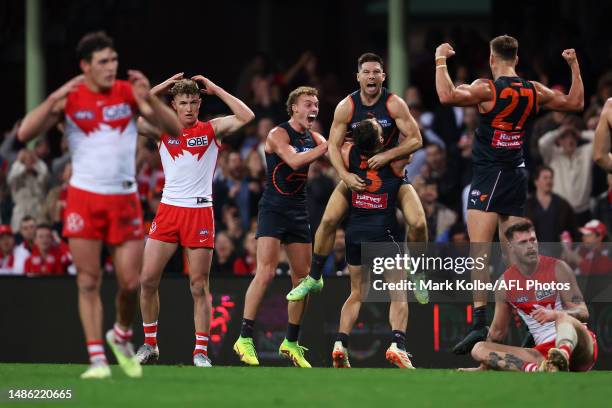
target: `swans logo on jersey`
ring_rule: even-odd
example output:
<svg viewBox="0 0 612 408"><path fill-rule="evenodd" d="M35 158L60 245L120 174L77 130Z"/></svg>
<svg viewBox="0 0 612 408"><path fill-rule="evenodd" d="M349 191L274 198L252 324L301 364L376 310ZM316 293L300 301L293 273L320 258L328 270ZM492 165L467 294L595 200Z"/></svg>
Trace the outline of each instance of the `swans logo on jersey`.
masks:
<svg viewBox="0 0 612 408"><path fill-rule="evenodd" d="M181 142L180 141L178 138L169 138L167 142L170 145L180 145Z"/></svg>
<svg viewBox="0 0 612 408"><path fill-rule="evenodd" d="M74 115L75 119L80 120L93 120L94 118L94 113L91 111L86 110L82 110L80 111L76 111Z"/></svg>
<svg viewBox="0 0 612 408"><path fill-rule="evenodd" d="M203 135L205 136L200 136L189 138L186 141L188 147L195 147L208 146L208 139L207 135Z"/></svg>
<svg viewBox="0 0 612 408"><path fill-rule="evenodd" d="M157 225L155 221L153 221L150 227L149 234L151 234L155 232L157 228Z"/></svg>
<svg viewBox="0 0 612 408"><path fill-rule="evenodd" d="M115 121L131 117L132 113L130 106L126 103L122 103L120 104L107 106L103 108L102 113L103 111L103 121Z"/></svg>

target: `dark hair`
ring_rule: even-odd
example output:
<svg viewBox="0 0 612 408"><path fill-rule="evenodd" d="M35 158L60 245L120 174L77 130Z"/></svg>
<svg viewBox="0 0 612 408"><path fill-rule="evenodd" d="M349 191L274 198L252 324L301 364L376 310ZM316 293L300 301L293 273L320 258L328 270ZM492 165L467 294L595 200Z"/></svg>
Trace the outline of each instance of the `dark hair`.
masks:
<svg viewBox="0 0 612 408"><path fill-rule="evenodd" d="M90 63L94 52L102 50L106 48L110 48L114 50L114 43L112 38L103 31L98 31L89 33L83 36L76 47L76 52L79 60L84 60Z"/></svg>
<svg viewBox="0 0 612 408"><path fill-rule="evenodd" d="M355 144L359 149L365 152L372 152L376 151L380 144L378 129L371 119L366 119L357 123L355 127L352 131L352 137Z"/></svg>
<svg viewBox="0 0 612 408"><path fill-rule="evenodd" d="M26 215L21 219L20 224L24 222L25 220L25 222L30 221L34 221L35 223L35 218L33 216L29 215Z"/></svg>
<svg viewBox="0 0 612 408"><path fill-rule="evenodd" d="M514 233L519 232L527 232L533 230L534 230L534 226L531 221L527 220L519 222L518 222L512 225L508 228L505 230L504 234L508 241L512 241L512 239L514 235Z"/></svg>
<svg viewBox="0 0 612 408"><path fill-rule="evenodd" d="M366 62L376 62L380 64L381 66L381 70L382 68L384 72L384 66L382 58L378 55L373 53L368 52L361 55L358 59L357 71L359 72L361 69L362 65Z"/></svg>
<svg viewBox="0 0 612 408"><path fill-rule="evenodd" d="M502 35L494 38L490 42L490 46L494 54L504 60L508 61L512 61L517 58L518 46L518 41L514 38L510 36L506 35Z"/></svg>
<svg viewBox="0 0 612 408"><path fill-rule="evenodd" d="M537 167L534 173L534 180L537 180L542 172L545 171L549 171L554 177L554 171L550 166L546 165L541 165Z"/></svg>
<svg viewBox="0 0 612 408"><path fill-rule="evenodd" d="M53 230L52 226L49 224L45 223L41 223L36 226L36 231L40 230L41 229L47 229L51 231Z"/></svg>

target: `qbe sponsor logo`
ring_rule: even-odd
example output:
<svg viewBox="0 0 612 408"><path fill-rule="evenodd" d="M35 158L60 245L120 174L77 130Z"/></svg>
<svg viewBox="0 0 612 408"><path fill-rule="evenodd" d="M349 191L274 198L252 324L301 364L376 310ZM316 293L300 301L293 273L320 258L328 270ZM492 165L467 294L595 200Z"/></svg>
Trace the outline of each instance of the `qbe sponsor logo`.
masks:
<svg viewBox="0 0 612 408"><path fill-rule="evenodd" d="M208 138L205 134L204 136L198 136L187 139L187 146L190 147L197 147L208 146L209 142L208 143Z"/></svg>
<svg viewBox="0 0 612 408"><path fill-rule="evenodd" d="M122 103L120 104L107 106L103 108L103 119L106 121L114 121L123 119L128 118L132 116L132 112L130 106L126 103Z"/></svg>

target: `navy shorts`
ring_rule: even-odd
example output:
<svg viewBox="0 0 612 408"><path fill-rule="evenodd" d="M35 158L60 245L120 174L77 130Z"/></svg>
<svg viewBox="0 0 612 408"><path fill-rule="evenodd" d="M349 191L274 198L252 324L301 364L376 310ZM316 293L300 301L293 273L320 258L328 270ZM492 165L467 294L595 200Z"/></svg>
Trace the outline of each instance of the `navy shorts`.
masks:
<svg viewBox="0 0 612 408"><path fill-rule="evenodd" d="M271 237L279 239L283 244L298 243L312 243L310 226L308 213L306 209L282 209L260 204L258 212L258 218L256 238L265 237Z"/></svg>
<svg viewBox="0 0 612 408"><path fill-rule="evenodd" d="M388 254L377 254L381 256L388 256L393 257L396 253L401 253L400 240L397 239L397 234L389 229L366 229L362 228L358 230L348 226L345 233L346 260L347 264L355 266L362 265L362 258L361 243L383 243L387 242L396 244L389 248L391 249Z"/></svg>
<svg viewBox="0 0 612 408"><path fill-rule="evenodd" d="M501 215L518 216L524 216L527 197L528 180L527 169L522 168L491 170L477 170L475 169L469 194L467 208L496 213Z"/></svg>

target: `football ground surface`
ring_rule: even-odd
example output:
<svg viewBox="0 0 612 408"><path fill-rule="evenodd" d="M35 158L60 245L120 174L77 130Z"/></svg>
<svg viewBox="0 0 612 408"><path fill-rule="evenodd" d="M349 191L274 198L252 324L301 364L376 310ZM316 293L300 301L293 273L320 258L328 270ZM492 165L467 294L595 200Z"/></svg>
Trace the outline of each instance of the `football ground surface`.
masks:
<svg viewBox="0 0 612 408"><path fill-rule="evenodd" d="M247 406L272 406L295 407L307 406L330 407L343 406L383 408L388 406L443 407L523 406L592 407L609 406L610 386L612 382L612 372L604 371L580 373L533 374L492 372L462 373L451 370L417 369L413 371L394 369L359 369L337 370L325 368L304 369L271 367L215 367L211 369L199 369L189 366L147 366L141 379L127 379L116 365L112 366L113 378L106 380L81 380L77 377L87 367L83 365L38 364L0 364L0 406L107 407L119 407L123 408L165 406L181 407L200 406L218 407ZM8 400L9 389L35 389L72 390L72 400Z"/></svg>

